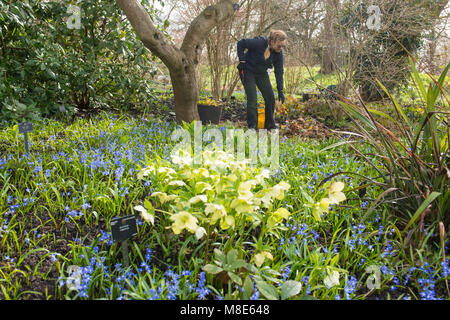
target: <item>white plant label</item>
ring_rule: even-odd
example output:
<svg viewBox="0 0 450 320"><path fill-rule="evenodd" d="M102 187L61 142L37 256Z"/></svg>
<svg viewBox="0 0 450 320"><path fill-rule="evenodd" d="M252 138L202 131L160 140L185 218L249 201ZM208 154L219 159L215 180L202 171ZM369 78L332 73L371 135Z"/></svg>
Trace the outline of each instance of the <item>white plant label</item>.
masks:
<svg viewBox="0 0 450 320"><path fill-rule="evenodd" d="M375 30L377 31L381 29L381 11L379 6L375 5L371 5L370 7L369 5L367 12L369 15L369 17L366 23L366 26L371 30Z"/></svg>

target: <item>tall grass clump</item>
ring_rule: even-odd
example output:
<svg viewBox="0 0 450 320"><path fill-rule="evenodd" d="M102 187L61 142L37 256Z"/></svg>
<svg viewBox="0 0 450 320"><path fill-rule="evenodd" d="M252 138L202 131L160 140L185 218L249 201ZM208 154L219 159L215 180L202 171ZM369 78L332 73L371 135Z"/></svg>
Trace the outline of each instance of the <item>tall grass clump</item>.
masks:
<svg viewBox="0 0 450 320"><path fill-rule="evenodd" d="M362 138L373 147L376 158L381 165L377 165L354 147L351 147L372 166L377 170L383 182L384 192L368 211L366 216L374 212L375 207L383 203L389 205L392 213L398 220L404 239L404 246L411 242L415 246L422 244L433 235L439 235L442 243L447 236L444 229L449 230L450 218L450 203L449 180L450 176L449 159L449 105L448 96L443 89L450 64L448 64L437 81L431 77L432 81L427 90L413 62L411 59L412 71L412 77L422 102L415 110L420 115L419 119L412 119L408 117L403 108L382 84L378 81L392 103L396 116L392 117L378 110L370 109L361 99L359 104L340 102L355 121L359 132L353 134ZM375 117L382 117L393 123L397 129L395 134L377 121Z"/></svg>

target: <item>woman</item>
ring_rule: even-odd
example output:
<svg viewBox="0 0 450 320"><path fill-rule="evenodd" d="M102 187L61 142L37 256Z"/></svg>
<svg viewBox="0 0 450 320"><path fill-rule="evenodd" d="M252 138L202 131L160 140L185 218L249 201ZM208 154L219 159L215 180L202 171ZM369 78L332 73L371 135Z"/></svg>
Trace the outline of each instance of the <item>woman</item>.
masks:
<svg viewBox="0 0 450 320"><path fill-rule="evenodd" d="M247 98L247 124L250 129L257 129L257 97L256 86L260 90L265 102L265 123L264 128L269 130L277 128L275 124L274 117L275 99L273 89L266 69L275 67L275 75L278 93L278 99L283 103L285 99L283 92L283 54L282 49L287 45L287 36L282 30L271 30L269 37L257 37L250 39L242 39L237 44L237 53L240 62L238 66L239 73L242 80Z"/></svg>

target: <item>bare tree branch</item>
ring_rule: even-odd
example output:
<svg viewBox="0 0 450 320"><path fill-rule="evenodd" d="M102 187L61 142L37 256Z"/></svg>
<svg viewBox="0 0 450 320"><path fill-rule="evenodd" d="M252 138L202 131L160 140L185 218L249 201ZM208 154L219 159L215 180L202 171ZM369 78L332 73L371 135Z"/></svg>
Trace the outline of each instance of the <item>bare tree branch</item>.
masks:
<svg viewBox="0 0 450 320"><path fill-rule="evenodd" d="M195 64L198 64L199 59L198 57L201 51L201 46L212 29L215 26L221 22L232 17L234 13L233 4L231 0L224 0L215 5L210 6L203 10L202 13L195 18L190 25L183 41L181 48L188 58L192 58Z"/></svg>
<svg viewBox="0 0 450 320"><path fill-rule="evenodd" d="M117 0L117 2L127 17L139 37L146 47L149 49L167 65L176 66L181 67L181 56L179 50L171 43L168 40L162 32L155 27L149 15L139 1L135 0Z"/></svg>

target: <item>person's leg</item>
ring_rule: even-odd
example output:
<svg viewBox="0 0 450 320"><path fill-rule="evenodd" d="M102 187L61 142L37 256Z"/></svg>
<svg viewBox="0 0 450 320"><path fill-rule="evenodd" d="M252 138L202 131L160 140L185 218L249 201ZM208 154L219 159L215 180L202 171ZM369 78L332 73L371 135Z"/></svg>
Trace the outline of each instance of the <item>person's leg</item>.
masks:
<svg viewBox="0 0 450 320"><path fill-rule="evenodd" d="M243 83L247 99L247 123L249 129L257 129L257 122L258 118L257 113L257 93L256 88L255 77L253 73L245 71L245 75Z"/></svg>
<svg viewBox="0 0 450 320"><path fill-rule="evenodd" d="M271 129L275 128L274 114L275 102L275 98L271 82L270 81L268 73L264 72L265 73L259 73L255 75L256 84L259 90L260 90L265 102L265 124L264 129Z"/></svg>

